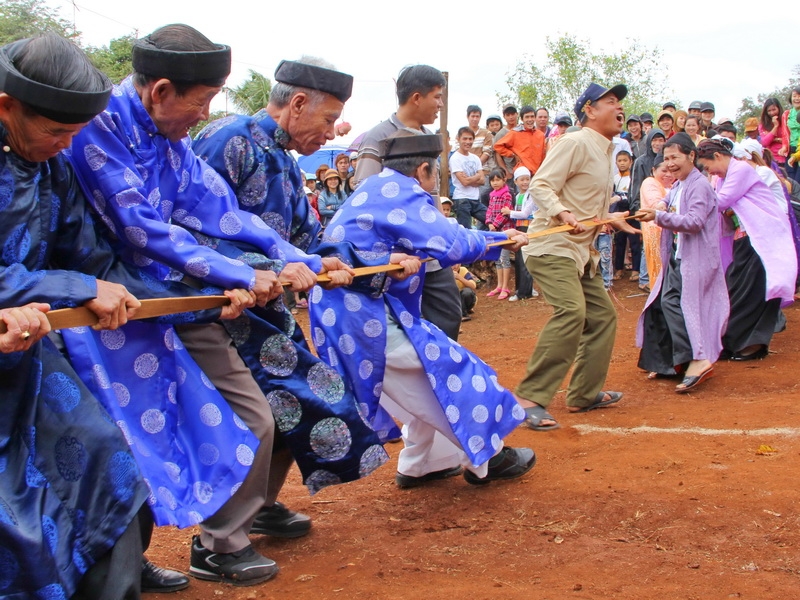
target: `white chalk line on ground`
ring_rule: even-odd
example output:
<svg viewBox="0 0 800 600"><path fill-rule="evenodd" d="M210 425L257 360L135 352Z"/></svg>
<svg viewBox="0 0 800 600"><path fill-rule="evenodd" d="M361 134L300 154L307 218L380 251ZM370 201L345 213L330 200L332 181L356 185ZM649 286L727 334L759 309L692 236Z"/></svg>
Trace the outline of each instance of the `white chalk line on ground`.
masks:
<svg viewBox="0 0 800 600"><path fill-rule="evenodd" d="M753 429L717 429L694 427L663 428L644 425L630 428L616 427L604 427L587 424L579 424L571 426L581 434L600 433L623 436L642 433L657 434L691 434L707 436L778 436L793 437L800 436L800 428L780 427Z"/></svg>

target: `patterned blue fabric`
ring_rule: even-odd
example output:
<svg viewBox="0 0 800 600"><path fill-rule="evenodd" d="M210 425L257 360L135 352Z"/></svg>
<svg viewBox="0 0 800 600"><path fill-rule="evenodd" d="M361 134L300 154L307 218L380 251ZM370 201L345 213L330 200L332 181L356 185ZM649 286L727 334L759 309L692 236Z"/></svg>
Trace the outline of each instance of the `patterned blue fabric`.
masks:
<svg viewBox="0 0 800 600"><path fill-rule="evenodd" d="M130 523L148 493L123 436L51 342L47 338L27 352L0 355L0 594L4 598L66 598L72 595L80 578L115 542ZM4 217L0 234L0 307L19 306L33 301L48 302L55 307L75 306L92 299L96 293L96 276L124 281L134 288L146 288L134 273L114 263L109 247L96 237L93 222L84 209L84 199L63 156L40 164L27 162L8 150L0 152L0 208ZM6 144L7 131L0 125L0 144Z"/></svg>
<svg viewBox="0 0 800 600"><path fill-rule="evenodd" d="M424 270L405 281L372 278L376 288L371 294L356 288L340 288L328 291L315 287L310 306L313 339L321 357L353 383L359 403L374 429L383 434L392 421L379 405L385 368L387 307L408 336L424 366L432 387L458 440L474 465L483 464L496 453L502 439L523 420L524 412L511 393L498 384L495 372L476 356L419 316ZM469 230L447 219L436 209L432 199L415 180L385 168L380 174L368 178L345 203L325 230L325 239L334 242L347 238L365 254L382 256L386 263L390 252L401 252L438 259L443 267L462 262L469 263L481 257L491 259L499 253L499 247L484 257L487 242L507 240L505 233Z"/></svg>
<svg viewBox="0 0 800 600"><path fill-rule="evenodd" d="M162 136L141 102L130 77L114 88L108 107L74 138L69 156L87 196L107 226L118 238L117 248L129 262L147 268L157 279L180 279L185 274L226 289L241 288L250 289L254 282L254 270L240 261L229 259L200 244L186 230L193 230L203 235L247 243L275 261L303 262L316 272L322 269L319 257L306 255L284 241L259 218L239 209L234 195L218 174L192 153L187 139L175 143Z"/></svg>
<svg viewBox="0 0 800 600"><path fill-rule="evenodd" d="M240 353L269 399L278 428L291 449L305 482L312 494L325 486L354 480L366 476L389 459L378 437L361 416L349 382L311 353L301 330L280 297L265 308L253 309L237 321L225 323ZM321 227L309 205L296 162L277 140L287 137L263 109L253 117L231 116L214 122L202 131L193 145L194 150L221 174L235 192L243 209L259 217L293 245L307 252L337 256L350 265L358 266L381 263L382 259L364 259L347 243L321 244L319 238ZM259 268L270 268L259 254L237 252L213 239L205 238L202 243L211 244L220 252Z"/></svg>

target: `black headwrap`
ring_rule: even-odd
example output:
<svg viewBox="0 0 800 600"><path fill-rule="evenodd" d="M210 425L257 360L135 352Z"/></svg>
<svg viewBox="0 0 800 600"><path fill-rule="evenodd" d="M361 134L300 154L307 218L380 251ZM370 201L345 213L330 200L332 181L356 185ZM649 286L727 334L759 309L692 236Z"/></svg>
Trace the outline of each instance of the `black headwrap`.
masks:
<svg viewBox="0 0 800 600"><path fill-rule="evenodd" d="M58 88L32 80L19 72L15 65L15 61L23 49L32 40L28 38L7 44L0 49L0 90L29 106L39 115L63 124L74 124L87 122L106 108L113 84L106 77L107 87L100 92L85 92Z"/></svg>
<svg viewBox="0 0 800 600"><path fill-rule="evenodd" d="M216 44L216 50L206 51L183 51L169 50L158 48L149 36L137 40L134 44L132 52L132 63L135 72L152 77L164 78L176 83L199 84L226 79L231 72L231 49L228 45Z"/></svg>
<svg viewBox="0 0 800 600"><path fill-rule="evenodd" d="M352 94L353 76L338 71L294 61L283 60L278 66L275 72L275 80L288 85L307 88L324 92L332 95L342 102L346 102Z"/></svg>
<svg viewBox="0 0 800 600"><path fill-rule="evenodd" d="M433 134L422 134L398 137L391 137L382 141L382 159L386 160L405 157L416 156L437 158L442 151L443 145L441 136Z"/></svg>

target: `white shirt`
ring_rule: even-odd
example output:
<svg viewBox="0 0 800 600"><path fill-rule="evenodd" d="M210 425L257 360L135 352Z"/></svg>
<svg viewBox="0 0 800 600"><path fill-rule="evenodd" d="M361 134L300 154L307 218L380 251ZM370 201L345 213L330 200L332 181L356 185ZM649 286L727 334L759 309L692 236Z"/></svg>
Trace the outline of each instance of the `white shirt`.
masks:
<svg viewBox="0 0 800 600"><path fill-rule="evenodd" d="M451 174L451 179L454 186L454 198L475 199L480 199L480 186L466 186L462 185L455 173L461 172L468 177L472 177L479 172L482 172L482 164L477 156L470 154L464 155L459 152L455 152L449 159L449 163Z"/></svg>

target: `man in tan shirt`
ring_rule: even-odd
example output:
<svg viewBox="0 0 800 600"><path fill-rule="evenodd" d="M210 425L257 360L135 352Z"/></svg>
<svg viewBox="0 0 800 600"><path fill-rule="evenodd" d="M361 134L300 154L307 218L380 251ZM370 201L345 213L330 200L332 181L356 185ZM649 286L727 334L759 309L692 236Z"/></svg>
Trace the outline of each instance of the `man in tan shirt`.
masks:
<svg viewBox="0 0 800 600"><path fill-rule="evenodd" d="M534 240L523 249L526 266L542 289L545 299L554 307L554 314L541 332L537 345L528 363L526 376L516 389L518 399L526 410L528 427L539 430L555 429L560 426L546 410L574 361L575 367L568 389L566 402L570 412L584 412L620 401L621 393L601 390L607 374L616 330L616 312L598 272L599 255L592 246L600 228L585 228L579 221L609 216L608 209L613 190L612 169L613 137L621 132L624 125L624 114L621 102L628 90L623 84L609 89L592 83L575 104L575 112L583 127L581 131L565 135L547 156L532 181L530 191L538 209L529 228L532 233L565 223L574 227L571 233L550 235Z"/></svg>

